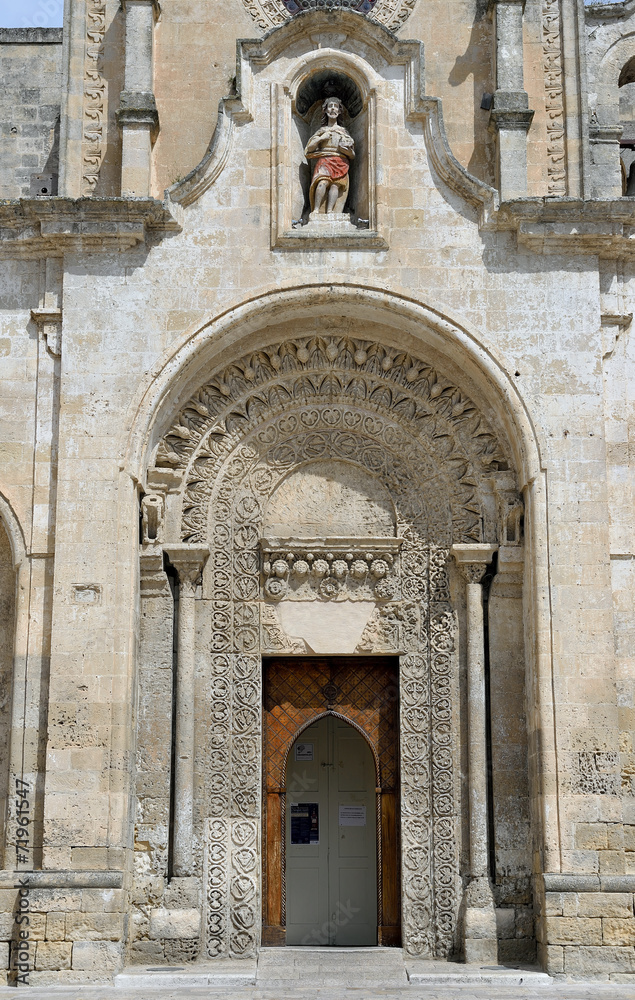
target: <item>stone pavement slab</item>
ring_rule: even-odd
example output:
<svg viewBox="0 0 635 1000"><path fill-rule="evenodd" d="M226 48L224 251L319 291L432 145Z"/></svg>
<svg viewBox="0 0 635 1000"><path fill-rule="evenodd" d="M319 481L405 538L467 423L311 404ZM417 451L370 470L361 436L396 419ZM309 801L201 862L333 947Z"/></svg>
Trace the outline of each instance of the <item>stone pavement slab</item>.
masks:
<svg viewBox="0 0 635 1000"><path fill-rule="evenodd" d="M553 982L545 986L512 985L502 981L497 983L464 983L425 986L413 984L391 988L373 988L365 986L312 986L308 983L271 988L257 986L236 988L216 987L165 989L124 989L108 986L27 987L23 1000L635 1000L635 984L589 982L579 983ZM16 992L14 988L0 987L0 1000L15 1000Z"/></svg>

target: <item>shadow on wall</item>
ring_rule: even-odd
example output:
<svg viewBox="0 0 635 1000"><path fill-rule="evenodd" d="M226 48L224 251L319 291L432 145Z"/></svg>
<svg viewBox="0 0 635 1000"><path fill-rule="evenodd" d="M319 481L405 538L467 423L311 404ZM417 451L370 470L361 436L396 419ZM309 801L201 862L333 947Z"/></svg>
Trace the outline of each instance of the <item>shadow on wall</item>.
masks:
<svg viewBox="0 0 635 1000"><path fill-rule="evenodd" d="M473 136L474 150L466 167L468 171L481 180L493 186L495 185L493 146L488 129L489 109L482 106L483 98L494 91L494 84L492 56L492 21L487 0L475 0L475 15L468 45L464 53L457 58L448 79L449 84L453 87L461 86L471 74L473 79Z"/></svg>

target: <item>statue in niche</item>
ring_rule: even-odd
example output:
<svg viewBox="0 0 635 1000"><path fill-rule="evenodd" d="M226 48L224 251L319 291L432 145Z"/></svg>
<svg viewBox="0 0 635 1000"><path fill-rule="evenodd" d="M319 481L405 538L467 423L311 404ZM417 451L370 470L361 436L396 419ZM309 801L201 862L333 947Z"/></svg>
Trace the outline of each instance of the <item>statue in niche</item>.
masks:
<svg viewBox="0 0 635 1000"><path fill-rule="evenodd" d="M308 160L314 163L309 192L311 213L337 214L343 212L349 189L349 171L350 163L355 157L353 138L340 122L345 109L342 101L337 97L326 97L322 105L322 124L311 137L305 148L305 154Z"/></svg>

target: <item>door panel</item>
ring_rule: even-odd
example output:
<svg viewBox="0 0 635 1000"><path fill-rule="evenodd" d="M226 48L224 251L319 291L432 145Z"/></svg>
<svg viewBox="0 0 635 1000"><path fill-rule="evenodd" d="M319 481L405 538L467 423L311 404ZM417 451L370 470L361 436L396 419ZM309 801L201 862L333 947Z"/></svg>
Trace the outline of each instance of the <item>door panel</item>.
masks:
<svg viewBox="0 0 635 1000"><path fill-rule="evenodd" d="M291 750L287 769L286 859L287 913L286 943L298 945L374 946L377 942L377 884L376 861L375 768L373 756L364 737L351 726L336 717L328 716L304 731ZM315 813L319 824L319 842L315 843ZM313 813L313 833L309 831L309 813Z"/></svg>
<svg viewBox="0 0 635 1000"><path fill-rule="evenodd" d="M372 803L372 815L381 818L377 833L381 838L382 875L377 903L381 916L377 933L379 945L401 946L400 860L399 855L399 790L398 659L391 657L343 657L277 656L263 660L265 823L263 833L263 946L280 946L292 940L287 934L288 896L286 889L286 859L289 834L289 805L307 791L304 801L312 802L318 788L317 775L320 765L315 756L309 761L305 750L296 761L292 748L297 732L302 731L302 742L311 743L308 729L303 729L311 720L331 712L334 720L350 719L351 725L341 721L340 739L351 738L355 743L361 730L380 768L372 780L382 788ZM335 768L331 772L345 803L352 804L351 794L365 790L363 758L346 753L350 768ZM352 827L346 840L339 842L339 829L335 833L342 857L353 859L359 850ZM289 796L287 786L287 762L296 776L295 794ZM331 911L325 903L325 913L318 925L331 922ZM295 854L309 860L310 852L306 847ZM325 805L320 812L321 831L326 821ZM370 823L368 809L365 822ZM372 871L376 878L374 858ZM315 778L312 792L311 778Z"/></svg>

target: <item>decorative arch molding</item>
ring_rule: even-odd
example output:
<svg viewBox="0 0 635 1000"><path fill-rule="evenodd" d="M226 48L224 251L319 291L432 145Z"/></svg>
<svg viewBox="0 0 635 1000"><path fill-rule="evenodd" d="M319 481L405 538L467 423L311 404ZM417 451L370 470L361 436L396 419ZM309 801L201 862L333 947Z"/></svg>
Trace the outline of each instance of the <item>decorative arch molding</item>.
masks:
<svg viewBox="0 0 635 1000"><path fill-rule="evenodd" d="M346 8L365 14L371 23L375 22L395 32L406 21L419 0L346 0L332 3L333 13L339 14ZM266 3L261 0L243 0L244 6L259 26L265 31L302 16L302 12L308 11L317 6L316 0L270 0Z"/></svg>
<svg viewBox="0 0 635 1000"><path fill-rule="evenodd" d="M331 283L290 287L261 295L236 305L207 322L188 330L150 371L141 384L129 412L129 434L124 449L124 466L132 478L148 488L147 474L162 436L167 434L176 414L215 371L251 349L256 350L272 342L271 330L286 322L296 324L315 319L316 312L332 325L335 318L340 329L354 317L369 327L382 328L386 345L397 348L407 343L417 355L438 359L440 367L470 392L470 397L482 406L486 400L489 419L495 422L497 437L506 442L522 489L542 474L542 462L533 422L517 388L502 364L474 329L440 309L378 287Z"/></svg>
<svg viewBox="0 0 635 1000"><path fill-rule="evenodd" d="M405 510L426 522L425 537L438 543L500 541L496 510L487 510L492 488L499 479L505 491L510 491L509 457L483 414L463 391L411 352L396 350L372 340L338 335L336 330L329 336L311 335L285 340L246 355L220 371L191 397L159 444L155 460L158 473L164 467L182 475L180 541L203 544L208 534L208 508L223 469L232 459L252 468L250 490L256 494L260 479L270 493L292 468L311 458L327 457L360 462L394 494L401 497Z"/></svg>
<svg viewBox="0 0 635 1000"><path fill-rule="evenodd" d="M10 542L14 569L18 569L25 559L27 552L23 531L19 521L9 501L0 493L0 519L5 529Z"/></svg>

